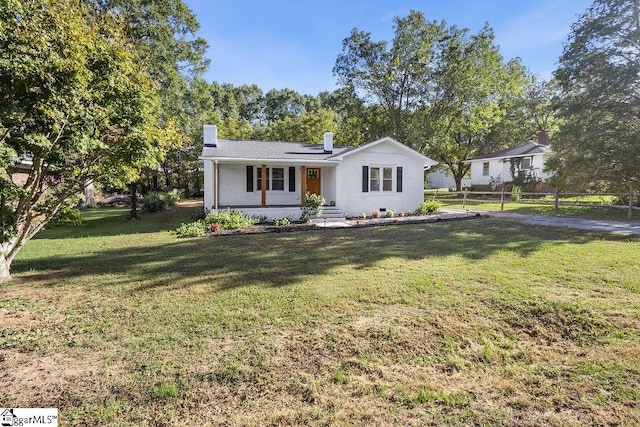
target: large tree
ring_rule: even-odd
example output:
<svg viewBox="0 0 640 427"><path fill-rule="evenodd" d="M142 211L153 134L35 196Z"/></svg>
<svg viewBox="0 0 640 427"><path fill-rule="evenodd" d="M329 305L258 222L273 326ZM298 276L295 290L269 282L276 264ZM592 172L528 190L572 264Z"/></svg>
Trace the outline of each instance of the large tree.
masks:
<svg viewBox="0 0 640 427"><path fill-rule="evenodd" d="M516 60L505 63L495 44L492 30L486 25L478 34L470 34L469 30L452 27L448 29L434 77L433 82L435 89L430 101L421 112L424 128L424 141L423 151L446 167L455 180L457 190L460 191L462 178L470 172L470 163L465 162L478 155L493 151L513 142L490 139L491 132L505 117L517 97L523 90L526 80L525 68Z"/></svg>
<svg viewBox="0 0 640 427"><path fill-rule="evenodd" d="M199 80L209 63L205 56L207 45L206 41L196 35L199 27L196 17L183 0L85 0L95 14L116 14L125 24L124 33L135 47L140 57L147 65L146 70L158 85L157 91L162 108L159 113L161 126L168 124L177 128L181 143L162 165L165 175L176 179L168 185L182 187L188 191L188 180L182 178L191 171L198 168L197 155L192 137L198 133L203 124L193 119L207 114L207 112L193 110L200 105L191 101L202 96L196 92L202 89Z"/></svg>
<svg viewBox="0 0 640 427"><path fill-rule="evenodd" d="M157 164L165 151L176 138L171 123L159 123L160 104L156 95L156 86L138 57L137 52L128 42L117 17L107 14L92 18L86 12L85 3L71 0L6 0L0 11L0 186L1 193L0 282L9 280L11 263L23 245L39 231L78 195L80 184L95 179L121 185L136 179L141 168ZM17 173L16 165L23 165L22 173Z"/></svg>
<svg viewBox="0 0 640 427"><path fill-rule="evenodd" d="M471 167L466 160L497 148L496 141L487 138L494 128L505 116L510 104L526 82L524 67L516 59L505 63L495 44L492 30L486 25L478 34L471 34L469 30L447 25L443 22L427 21L421 12L412 11L406 18L395 18L395 33L392 41L373 41L369 33L354 29L343 43L343 51L337 58L334 71L344 89L362 100L366 107L363 111L378 113L368 118L372 128L379 132L378 136L391 135L404 143L433 157L447 167L454 177L459 189L461 180Z"/></svg>
<svg viewBox="0 0 640 427"><path fill-rule="evenodd" d="M639 187L640 181L640 0L596 0L573 26L555 75L560 85L561 92L557 103L563 123L552 145L556 154L550 166L557 172L560 184L576 187L618 190Z"/></svg>
<svg viewBox="0 0 640 427"><path fill-rule="evenodd" d="M349 37L344 39L342 53L338 56L333 70L342 86L347 92L355 95L369 105L377 105L383 109L385 122L383 126L378 125L381 134L376 136L391 136L410 145L415 134L411 128L413 114L427 102L426 98L432 89L433 66L436 62L438 44L445 34L446 28L444 23L428 22L421 12L411 11L407 17L394 19L394 38L390 43L386 41L374 41L369 32L353 29Z"/></svg>

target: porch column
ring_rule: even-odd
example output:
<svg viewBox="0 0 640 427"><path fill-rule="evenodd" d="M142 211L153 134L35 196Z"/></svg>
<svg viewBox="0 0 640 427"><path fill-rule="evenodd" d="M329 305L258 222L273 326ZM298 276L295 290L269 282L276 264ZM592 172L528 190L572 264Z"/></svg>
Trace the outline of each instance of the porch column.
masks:
<svg viewBox="0 0 640 427"><path fill-rule="evenodd" d="M214 173L214 164L212 160L203 160L204 172L204 206L205 212L214 208L214 194L215 190Z"/></svg>
<svg viewBox="0 0 640 427"><path fill-rule="evenodd" d="M301 166L301 186L300 184L301 192L301 205L304 203L306 194L306 166Z"/></svg>
<svg viewBox="0 0 640 427"><path fill-rule="evenodd" d="M262 207L266 207L266 197L267 181L267 177L266 166L264 163L261 167L261 205Z"/></svg>

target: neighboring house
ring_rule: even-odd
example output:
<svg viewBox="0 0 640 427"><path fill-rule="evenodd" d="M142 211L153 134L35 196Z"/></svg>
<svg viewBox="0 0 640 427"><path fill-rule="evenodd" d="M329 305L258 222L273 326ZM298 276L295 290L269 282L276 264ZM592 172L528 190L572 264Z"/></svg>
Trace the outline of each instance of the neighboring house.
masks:
<svg viewBox="0 0 640 427"><path fill-rule="evenodd" d="M270 220L286 216L296 219L300 216L302 203L306 192L323 195L332 211L349 216L357 216L361 211L369 215L374 211L404 211L415 210L424 200L424 171L438 163L390 137L356 147L334 146L331 132L324 133L324 144L314 144L260 141L240 141L217 138L217 128L208 124L204 128L204 146L200 159L204 165L204 210L217 210L229 208L239 209L250 215L264 216Z"/></svg>
<svg viewBox="0 0 640 427"><path fill-rule="evenodd" d="M539 131L537 142L529 141L523 144L476 157L468 161L471 165L471 186L488 186L494 188L503 183L513 182L512 169L523 176L530 182L544 182L552 175L544 171L546 161L554 154L549 144L549 139L546 131Z"/></svg>
<svg viewBox="0 0 640 427"><path fill-rule="evenodd" d="M433 189L438 189L445 188L455 190L456 186L455 180L453 176L447 169L441 169L439 168L429 173L427 177L428 183L426 188ZM471 184L471 179L467 177L463 177L461 183L461 187L464 189L468 189Z"/></svg>

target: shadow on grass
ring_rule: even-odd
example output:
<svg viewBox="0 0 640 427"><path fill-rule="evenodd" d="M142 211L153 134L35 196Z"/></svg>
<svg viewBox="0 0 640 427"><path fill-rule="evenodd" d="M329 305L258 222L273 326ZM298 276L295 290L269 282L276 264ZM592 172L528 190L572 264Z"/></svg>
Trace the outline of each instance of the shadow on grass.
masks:
<svg viewBox="0 0 640 427"><path fill-rule="evenodd" d="M212 238L178 239L169 244L111 250L96 251L89 255L80 255L34 260L15 260L14 273L28 272L28 280L42 281L52 286L63 285L66 280L81 279L93 286L124 286L132 291L141 291L164 288L171 289L210 284L215 291L253 285L281 286L292 284L311 276L319 277L338 267L350 265L357 269L377 268L378 262L391 258L416 260L457 255L468 261L479 260L490 256L499 251L506 251L525 257L539 250L542 245L568 243L582 244L607 235L579 231L538 227L491 219L477 219L463 221L381 227L284 233L218 236ZM608 235L607 239L619 239Z"/></svg>
<svg viewBox="0 0 640 427"><path fill-rule="evenodd" d="M560 205L558 216L563 217L602 220L628 221L628 211L625 209L606 206L572 206ZM504 212L531 215L554 216L554 206L552 203L546 204L537 204L519 203L507 201L504 206ZM468 200L465 208L469 210L488 211L500 211L500 200L494 200L488 201ZM462 203L455 203L444 201L444 206L449 208L462 209ZM636 212L631 221L635 222L640 221L640 213Z"/></svg>
<svg viewBox="0 0 640 427"><path fill-rule="evenodd" d="M33 239L60 239L84 237L96 237L148 233L174 230L192 214L202 210L202 206L192 205L178 205L162 211L153 213L148 213L141 210L138 211L138 219L133 220L129 218L130 208L114 207L108 207L92 208L81 212L82 223L71 226L52 227L36 235Z"/></svg>

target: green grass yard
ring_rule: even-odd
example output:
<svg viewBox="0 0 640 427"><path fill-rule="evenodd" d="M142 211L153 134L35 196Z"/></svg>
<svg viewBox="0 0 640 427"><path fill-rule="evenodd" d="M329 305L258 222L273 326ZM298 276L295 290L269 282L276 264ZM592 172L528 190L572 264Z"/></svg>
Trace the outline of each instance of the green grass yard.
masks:
<svg viewBox="0 0 640 427"><path fill-rule="evenodd" d="M27 244L13 265L14 282L0 288L0 363L4 377L2 406L60 407L61 425L379 425L637 425L640 421L640 239L561 229L547 229L491 219L353 229L175 239L169 232L199 207L181 207L127 222L125 210L99 209L87 212L82 226L53 228Z"/></svg>
<svg viewBox="0 0 640 427"><path fill-rule="evenodd" d="M466 209L474 211L500 211L502 207L505 212L524 214L550 216L554 215L554 207L553 200L546 199L542 202L538 202L534 199L518 202L512 201L510 198L505 200L504 206L501 206L500 198L485 199L477 196L474 198L469 197L464 205ZM624 221L628 221L628 210L625 208L617 208L613 207L608 203L592 203L581 200L575 202L585 204L582 206L574 206L560 203L558 216L601 220ZM437 200L441 202L444 208L448 208L463 209L462 195L457 195L453 197L446 194L436 196ZM640 221L640 212L636 209L633 214L632 221ZM425 198L430 201L434 196L430 194L426 194ZM575 200L570 200L565 199L564 203L571 203Z"/></svg>

